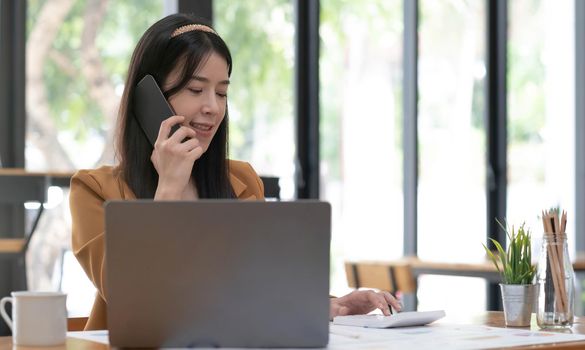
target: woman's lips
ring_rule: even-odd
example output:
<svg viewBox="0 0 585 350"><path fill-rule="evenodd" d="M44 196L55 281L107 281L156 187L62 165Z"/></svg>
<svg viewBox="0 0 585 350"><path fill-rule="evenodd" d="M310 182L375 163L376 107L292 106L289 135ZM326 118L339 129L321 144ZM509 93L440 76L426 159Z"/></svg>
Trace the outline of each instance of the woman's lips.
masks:
<svg viewBox="0 0 585 350"><path fill-rule="evenodd" d="M212 133L213 125L202 123L191 122L189 125L197 132L197 135L204 136L208 136Z"/></svg>

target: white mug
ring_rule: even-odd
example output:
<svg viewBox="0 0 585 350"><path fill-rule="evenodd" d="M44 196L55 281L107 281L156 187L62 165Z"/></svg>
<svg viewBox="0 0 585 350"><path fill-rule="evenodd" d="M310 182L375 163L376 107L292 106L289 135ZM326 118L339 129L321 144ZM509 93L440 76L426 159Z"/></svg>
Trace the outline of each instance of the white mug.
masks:
<svg viewBox="0 0 585 350"><path fill-rule="evenodd" d="M65 344L67 325L66 294L57 292L44 292L20 291L11 293L11 297L5 297L0 300L0 313L12 331L13 344L25 346L51 346ZM8 302L12 303L12 320L5 310L5 306Z"/></svg>

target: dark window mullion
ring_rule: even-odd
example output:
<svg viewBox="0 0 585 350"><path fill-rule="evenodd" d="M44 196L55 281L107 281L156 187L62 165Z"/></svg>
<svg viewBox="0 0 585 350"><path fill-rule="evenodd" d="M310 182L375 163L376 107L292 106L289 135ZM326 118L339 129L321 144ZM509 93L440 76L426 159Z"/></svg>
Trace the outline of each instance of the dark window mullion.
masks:
<svg viewBox="0 0 585 350"><path fill-rule="evenodd" d="M295 97L296 135L296 197L300 199L307 198L319 198L319 179L320 175L319 166L319 40L319 24L320 2L316 1L294 0L295 18Z"/></svg>
<svg viewBox="0 0 585 350"><path fill-rule="evenodd" d="M26 1L2 1L0 13L0 66L0 155L3 167L25 167L24 157L25 139L25 106L24 91L25 73L24 69L25 41Z"/></svg>
<svg viewBox="0 0 585 350"><path fill-rule="evenodd" d="M585 232L585 216L581 215L585 210L585 138L582 137L585 135L585 1L577 0L575 2L575 47L576 55L575 60L576 84L575 88L576 114L575 126L576 154L575 164L576 168L575 199L576 197L575 210L575 216L576 224L575 229L576 249L579 253L585 251L585 236L580 233Z"/></svg>
<svg viewBox="0 0 585 350"><path fill-rule="evenodd" d="M21 168L25 166L25 86L25 51L26 1L7 0L0 2L0 155L3 167L17 167ZM0 262L0 295L9 295L11 291L26 289L24 259L5 259ZM13 237L24 234L25 222L25 214L23 205L0 204L0 237ZM4 322L0 322L0 336L9 334L8 328Z"/></svg>
<svg viewBox="0 0 585 350"><path fill-rule="evenodd" d="M417 210L418 166L418 67L418 38L419 0L403 0L403 9L404 34L403 39L403 88L403 195L404 215L403 254L407 256L417 256ZM417 306L416 295L404 294L403 301L405 310L409 311L416 310Z"/></svg>
<svg viewBox="0 0 585 350"><path fill-rule="evenodd" d="M406 0L403 2L404 10L403 67L404 71L403 82L403 171L404 221L404 229L403 252L405 256L417 256L417 196L418 174L418 137L417 130L418 110L417 106L418 96L418 14L419 0Z"/></svg>
<svg viewBox="0 0 585 350"><path fill-rule="evenodd" d="M485 111L487 146L486 182L487 216L487 238L492 238L497 240L505 246L506 240L505 232L499 228L495 219L504 220L506 216L507 192L507 83L506 79L507 65L507 46L508 42L507 31L508 4L507 0L486 0L487 6L487 20L486 95ZM487 296L489 310L496 310L501 309L501 301L497 284L489 283Z"/></svg>
<svg viewBox="0 0 585 350"><path fill-rule="evenodd" d="M213 21L213 0L199 0L195 1L191 0L178 0L177 7L179 13L190 13L208 20L212 23Z"/></svg>

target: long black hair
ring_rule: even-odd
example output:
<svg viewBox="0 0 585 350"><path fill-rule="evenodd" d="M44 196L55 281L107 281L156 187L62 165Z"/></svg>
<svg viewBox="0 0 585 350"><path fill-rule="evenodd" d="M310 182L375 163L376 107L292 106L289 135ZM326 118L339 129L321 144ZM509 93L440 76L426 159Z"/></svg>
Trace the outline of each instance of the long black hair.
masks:
<svg viewBox="0 0 585 350"><path fill-rule="evenodd" d="M232 73L232 60L230 52L226 44L217 34L199 30L190 31L171 38L171 34L178 28L190 24L210 25L195 16L184 14L172 14L158 21L147 30L138 43L132 55L125 87L121 101L118 118L117 154L120 162L118 169L126 182L137 198L154 198L158 182L158 174L150 159L153 148L134 117L133 102L135 88L138 82L147 74L152 75L161 87L171 72L177 67L182 67L180 80L163 93L167 99L182 90L189 82L194 74L212 53L216 53L227 61L228 77ZM235 198L229 179L228 144L228 114L226 105L226 111L223 119L207 150L196 162L191 174L200 198Z"/></svg>

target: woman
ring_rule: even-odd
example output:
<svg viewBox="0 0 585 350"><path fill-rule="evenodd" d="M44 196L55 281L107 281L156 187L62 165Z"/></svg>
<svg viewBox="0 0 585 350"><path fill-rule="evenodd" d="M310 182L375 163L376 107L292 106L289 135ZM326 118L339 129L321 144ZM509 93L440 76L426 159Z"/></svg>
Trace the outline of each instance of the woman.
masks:
<svg viewBox="0 0 585 350"><path fill-rule="evenodd" d="M162 19L149 28L140 40L133 54L118 116L117 155L120 163L115 167L105 166L92 170L81 170L74 175L71 182L70 206L72 215L73 245L74 254L98 291L86 329L106 329L106 301L104 272L104 217L103 204L106 200L146 198L157 200L194 200L201 198L263 199L263 184L251 166L247 163L227 159L228 124L227 93L232 66L231 54L225 43L211 27L188 15L176 14ZM162 122L154 149L137 122L133 113L133 96L137 84L147 73L154 77L176 114ZM332 298L330 316L366 313L379 308L386 314L390 313L389 304L400 310L400 304L388 293L377 293L370 291L357 291L340 298ZM172 134L172 126L181 126Z"/></svg>

